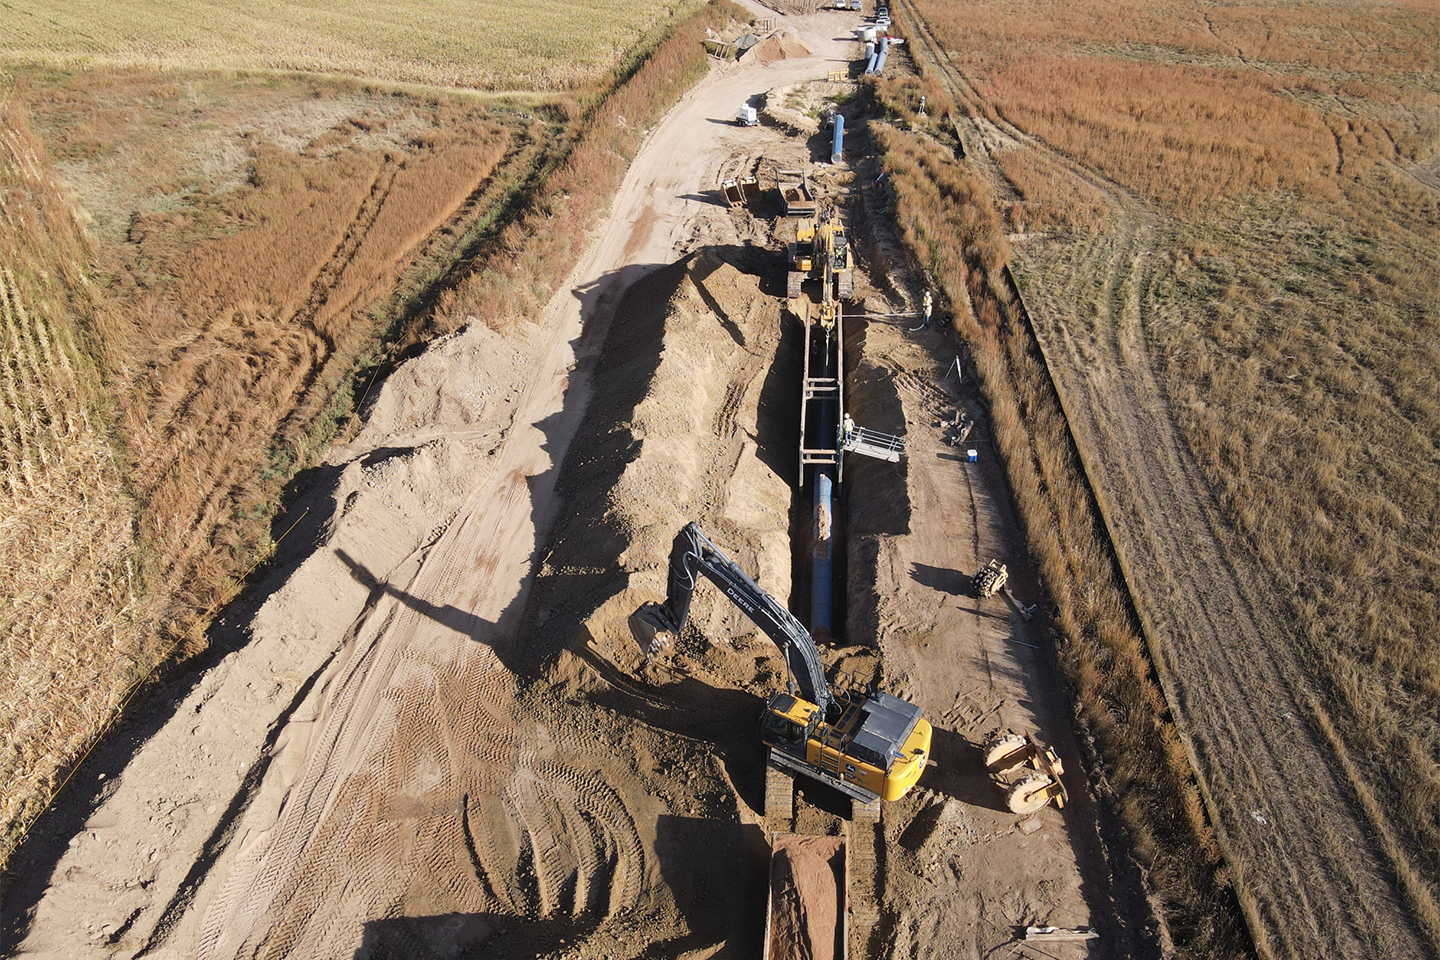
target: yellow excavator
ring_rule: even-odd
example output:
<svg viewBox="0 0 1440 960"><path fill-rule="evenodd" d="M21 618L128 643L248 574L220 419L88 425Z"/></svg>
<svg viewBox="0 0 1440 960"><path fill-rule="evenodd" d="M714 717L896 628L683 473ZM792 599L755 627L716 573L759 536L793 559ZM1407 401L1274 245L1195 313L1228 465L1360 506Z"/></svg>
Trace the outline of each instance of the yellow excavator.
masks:
<svg viewBox="0 0 1440 960"><path fill-rule="evenodd" d="M851 297L853 293L853 276L850 249L841 219L837 213L831 212L801 223L797 230L797 239L788 245L790 265L787 277L787 297L792 298L800 297L803 283L818 279L822 285L822 304L832 303L838 299Z"/></svg>
<svg viewBox="0 0 1440 960"><path fill-rule="evenodd" d="M759 587L739 566L726 557L692 522L676 535L670 560L666 603L644 603L629 620L637 641L653 656L663 643L665 634L677 634L685 624L698 573L715 583L780 649L790 670L790 690L770 695L759 730L773 766L820 781L863 803L900 799L914 786L929 759L933 729L914 704L866 684L834 688L827 682L815 640L793 615Z"/></svg>

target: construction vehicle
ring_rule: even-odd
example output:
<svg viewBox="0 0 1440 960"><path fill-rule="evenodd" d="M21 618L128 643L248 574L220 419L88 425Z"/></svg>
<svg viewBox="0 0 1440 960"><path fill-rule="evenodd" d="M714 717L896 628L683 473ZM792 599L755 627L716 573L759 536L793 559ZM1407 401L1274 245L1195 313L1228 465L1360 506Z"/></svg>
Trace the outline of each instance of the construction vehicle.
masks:
<svg viewBox="0 0 1440 960"><path fill-rule="evenodd" d="M992 559L977 572L971 580L978 597L983 600L999 594L1003 596L1022 618L1027 622L1031 620L1036 609L1036 605L1025 605L1016 598L1008 586L1008 569L996 559Z"/></svg>
<svg viewBox="0 0 1440 960"><path fill-rule="evenodd" d="M1053 748L1041 744L1031 736L1006 729L992 731L983 744L984 762L990 777L1003 792L1008 810L1022 815L1036 812L1052 801L1062 809L1069 796L1061 780L1063 765Z"/></svg>
<svg viewBox="0 0 1440 960"><path fill-rule="evenodd" d="M692 521L677 534L670 556L667 595L664 604L646 602L630 617L630 628L650 659L665 645L664 634L677 634L685 624L699 573L709 579L779 647L790 672L789 690L772 693L761 719L760 734L772 765L828 785L862 804L901 798L915 785L929 758L933 730L914 704L870 686L852 682L833 688L827 681L816 643L800 622L721 552Z"/></svg>
<svg viewBox="0 0 1440 960"><path fill-rule="evenodd" d="M797 230L797 240L789 244L789 272L787 278L787 296L792 298L800 296L803 282L818 280L822 283L822 304L853 296L853 277L850 251L843 225L838 215L832 212L822 218L817 217L801 224Z"/></svg>
<svg viewBox="0 0 1440 960"><path fill-rule="evenodd" d="M977 572L971 580L979 599L987 599L993 596L1005 587L1008 581L1008 569L996 559L992 559Z"/></svg>

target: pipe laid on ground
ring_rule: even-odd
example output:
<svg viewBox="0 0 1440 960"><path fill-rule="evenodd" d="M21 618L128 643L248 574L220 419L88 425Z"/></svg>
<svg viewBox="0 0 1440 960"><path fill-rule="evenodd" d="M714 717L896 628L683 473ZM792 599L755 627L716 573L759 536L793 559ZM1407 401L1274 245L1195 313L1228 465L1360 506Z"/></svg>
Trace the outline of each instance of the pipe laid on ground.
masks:
<svg viewBox="0 0 1440 960"><path fill-rule="evenodd" d="M815 472L814 495L814 514L810 629L812 634L817 634L823 629L828 636L833 631L833 569L834 515L832 471L828 468L817 468Z"/></svg>
<svg viewBox="0 0 1440 960"><path fill-rule="evenodd" d="M834 131L832 152L831 159L832 164L841 162L842 158L844 127L844 121L843 116L837 112L834 117Z"/></svg>

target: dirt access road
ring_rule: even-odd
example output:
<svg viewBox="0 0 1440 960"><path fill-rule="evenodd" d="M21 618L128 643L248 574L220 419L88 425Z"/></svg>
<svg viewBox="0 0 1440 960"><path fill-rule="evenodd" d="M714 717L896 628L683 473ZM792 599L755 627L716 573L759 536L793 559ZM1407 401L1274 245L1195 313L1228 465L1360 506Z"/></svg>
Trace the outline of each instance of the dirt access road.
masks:
<svg viewBox="0 0 1440 960"><path fill-rule="evenodd" d="M5 905L6 949L26 957L745 956L759 948L764 851L755 691L773 687L777 656L729 608L699 597L694 617L704 636L733 639L682 644L671 682L646 687L633 677L638 655L623 636L624 613L658 593L670 538L683 520L699 519L778 596L789 592L791 490L783 430L794 414L795 346L773 292L779 262L766 223L715 203L714 183L772 151L800 162L812 146L780 129L739 130L726 122L744 98L818 77L853 53L848 13L779 18L813 54L716 68L653 132L629 172L608 224L539 322L497 333L476 321L391 377L361 437L335 455L301 525L317 548L258 598L226 614L236 642L202 675L182 681L111 743L27 847ZM1105 856L1082 782L1065 814L1049 809L1024 832L977 771L974 742L993 724L1040 730L1079 769L1040 650L1044 625L1025 626L1004 607L963 597L970 568L993 552L1018 558L1018 539L995 464L970 468L940 444L932 423L965 398L939 383L949 351L947 336L876 324L855 332L865 358L856 400L874 426L912 433L912 461L897 473L852 471L851 625L874 624L870 645L845 655L882 660L888 681L918 701L937 724L937 774L887 813L870 883L865 952L875 956L985 956L1026 922L1098 923L1108 938L1092 955L1127 955L1143 921L1115 918ZM821 833L839 826L814 796L793 826ZM878 314L902 307L878 291L870 293Z"/></svg>

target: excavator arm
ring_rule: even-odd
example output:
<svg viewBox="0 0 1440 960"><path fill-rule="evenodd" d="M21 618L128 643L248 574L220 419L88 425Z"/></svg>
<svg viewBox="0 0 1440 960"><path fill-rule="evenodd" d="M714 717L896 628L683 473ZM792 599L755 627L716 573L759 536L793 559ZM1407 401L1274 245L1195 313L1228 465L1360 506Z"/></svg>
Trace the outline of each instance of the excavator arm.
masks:
<svg viewBox="0 0 1440 960"><path fill-rule="evenodd" d="M823 717L829 710L833 697L826 682L818 650L811 635L793 615L765 592L735 563L726 557L692 522L686 525L675 538L670 559L667 595L665 603L646 602L630 617L630 628L643 649L650 649L656 633L678 633L686 621L698 573L709 579L765 633L780 650L801 696L818 706Z"/></svg>

